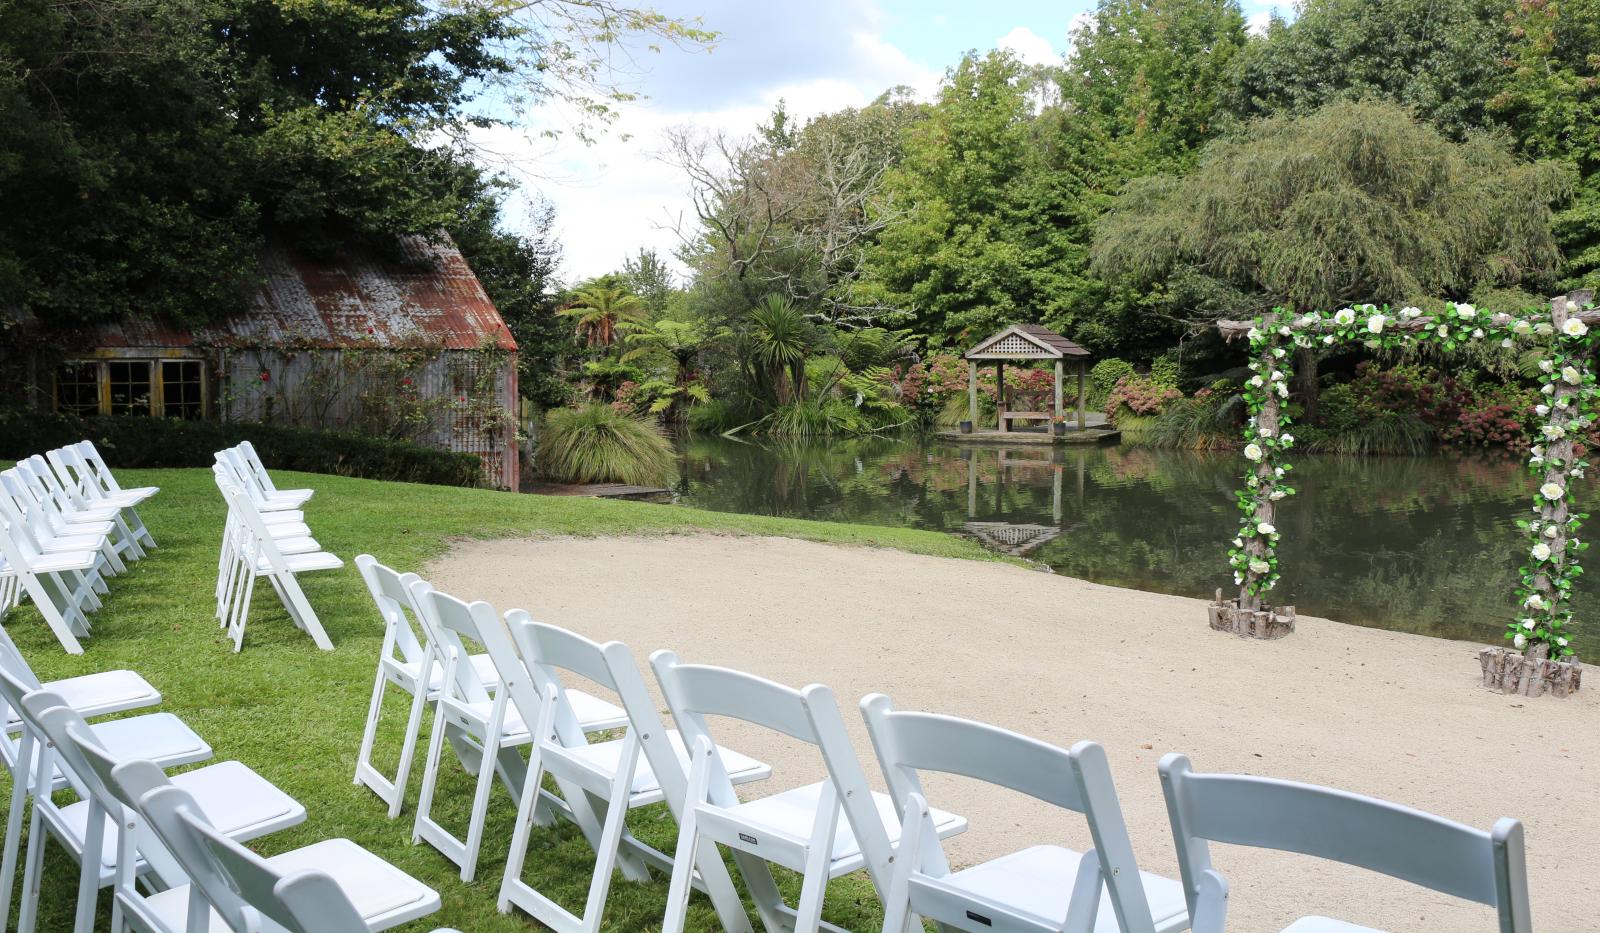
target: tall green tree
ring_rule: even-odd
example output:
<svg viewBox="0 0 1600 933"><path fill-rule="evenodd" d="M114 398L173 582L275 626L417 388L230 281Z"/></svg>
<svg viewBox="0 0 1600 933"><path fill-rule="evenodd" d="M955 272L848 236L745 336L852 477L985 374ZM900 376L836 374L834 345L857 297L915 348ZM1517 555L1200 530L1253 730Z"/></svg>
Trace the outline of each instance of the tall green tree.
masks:
<svg viewBox="0 0 1600 933"><path fill-rule="evenodd" d="M1193 173L1147 177L1133 182L1097 227L1093 250L1095 270L1159 292L1176 312L1198 322L1226 315L1249 315L1281 306L1296 310L1326 310L1357 302L1415 303L1442 298L1465 300L1497 288L1548 289L1559 266L1560 254L1551 229L1552 209L1571 189L1571 169L1559 163L1521 161L1501 143L1479 136L1457 144L1394 103L1333 103L1305 117L1276 117L1253 124L1244 135L1210 143ZM1315 387L1315 359L1305 359L1299 367L1306 386Z"/></svg>
<svg viewBox="0 0 1600 933"><path fill-rule="evenodd" d="M1496 92L1506 32L1506 20L1515 0L1306 0L1292 24L1274 17L1264 38L1247 47L1237 61L1238 78L1229 107L1239 118L1250 119L1281 113L1308 113L1332 101L1378 98L1403 104L1456 140L1487 123L1486 106Z"/></svg>
<svg viewBox="0 0 1600 933"><path fill-rule="evenodd" d="M557 311L559 315L573 320L576 334L590 348L605 350L618 343L625 332L643 323L647 316L647 310L642 300L622 286L594 283L577 291L570 306Z"/></svg>

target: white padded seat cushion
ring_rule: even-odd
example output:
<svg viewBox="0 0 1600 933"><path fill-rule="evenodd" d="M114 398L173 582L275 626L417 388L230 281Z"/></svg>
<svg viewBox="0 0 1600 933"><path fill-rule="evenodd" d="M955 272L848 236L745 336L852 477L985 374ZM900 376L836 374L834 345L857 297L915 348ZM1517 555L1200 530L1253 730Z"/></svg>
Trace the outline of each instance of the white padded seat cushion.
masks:
<svg viewBox="0 0 1600 933"><path fill-rule="evenodd" d="M1072 885L1083 854L1065 847L1038 845L954 873L941 879L944 884L992 901L1009 905L1025 912L1059 923L1065 920ZM1157 931L1187 929L1187 906L1181 883L1141 870L1140 877ZM1096 933L1117 933L1120 929L1108 892L1102 891L1095 927Z"/></svg>
<svg viewBox="0 0 1600 933"><path fill-rule="evenodd" d="M810 837L823 784L819 782L742 803L727 810L738 819L758 828L763 826L784 836L803 841ZM833 861L860 856L860 849L848 820L841 817L837 826L832 855ZM897 844L900 834L901 823L890 796L874 791L873 800L890 841ZM940 839L965 830L966 819L935 808L929 809Z"/></svg>

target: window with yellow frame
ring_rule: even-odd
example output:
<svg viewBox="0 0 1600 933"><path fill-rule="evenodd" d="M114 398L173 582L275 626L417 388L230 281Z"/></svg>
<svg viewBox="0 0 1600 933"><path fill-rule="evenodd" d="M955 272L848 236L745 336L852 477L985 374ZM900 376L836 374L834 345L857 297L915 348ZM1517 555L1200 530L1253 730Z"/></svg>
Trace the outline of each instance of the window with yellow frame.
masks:
<svg viewBox="0 0 1600 933"><path fill-rule="evenodd" d="M204 361L197 359L119 359L67 360L58 367L54 379L54 409L59 412L83 416L102 415L128 415L199 419L204 418L209 400Z"/></svg>

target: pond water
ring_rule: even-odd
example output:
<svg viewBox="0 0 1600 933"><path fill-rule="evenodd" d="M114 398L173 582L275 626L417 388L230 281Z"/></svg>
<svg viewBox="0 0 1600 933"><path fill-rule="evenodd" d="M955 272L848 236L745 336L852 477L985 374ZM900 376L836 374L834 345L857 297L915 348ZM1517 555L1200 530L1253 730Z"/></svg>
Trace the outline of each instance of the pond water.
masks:
<svg viewBox="0 0 1600 933"><path fill-rule="evenodd" d="M1166 451L1127 446L1085 449L967 448L921 437L787 441L694 437L681 440L677 502L711 510L928 529L972 536L990 547L1028 558L1066 575L1121 586L1204 598L1231 580L1224 554L1238 522L1233 496L1242 474L1237 453ZM1516 458L1504 457L1357 458L1307 455L1296 462L1297 495L1280 509L1282 578L1275 600L1296 605L1301 612L1361 625L1497 644L1512 605L1523 537L1513 524L1531 506L1532 480ZM1600 621L1584 624L1600 601L1599 573L1579 579L1574 647L1583 657L1600 653ZM1593 512L1593 491L1579 505Z"/></svg>

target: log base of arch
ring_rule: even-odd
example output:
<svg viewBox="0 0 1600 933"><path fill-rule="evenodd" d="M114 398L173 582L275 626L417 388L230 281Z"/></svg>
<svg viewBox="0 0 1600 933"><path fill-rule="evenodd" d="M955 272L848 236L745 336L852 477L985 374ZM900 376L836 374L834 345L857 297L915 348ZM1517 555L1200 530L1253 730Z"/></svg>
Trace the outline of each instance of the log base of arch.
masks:
<svg viewBox="0 0 1600 933"><path fill-rule="evenodd" d="M1217 590L1215 601L1207 607L1210 625L1213 630L1229 632L1244 637L1264 639L1278 639L1293 633L1295 624L1295 608L1291 606L1274 607L1265 605L1259 609L1240 608L1237 599L1224 599L1221 590Z"/></svg>
<svg viewBox="0 0 1600 933"><path fill-rule="evenodd" d="M1502 647L1486 647L1479 651L1484 687L1500 693L1536 697L1549 693L1558 697L1565 697L1580 690L1582 665L1576 661L1559 661L1536 657L1529 657L1519 652Z"/></svg>

